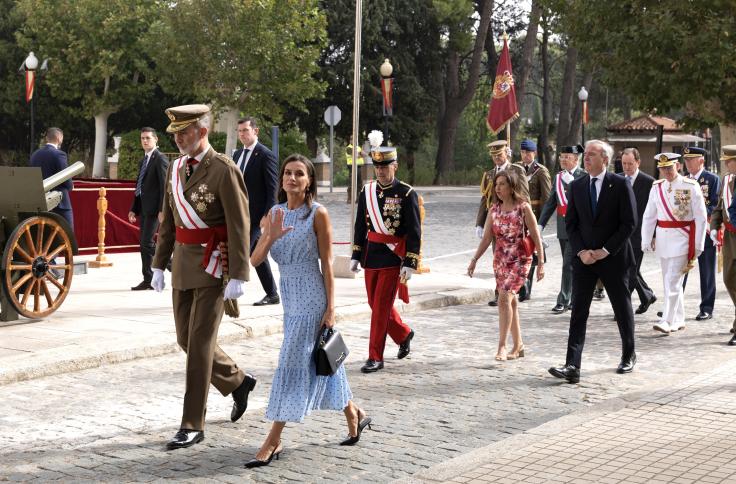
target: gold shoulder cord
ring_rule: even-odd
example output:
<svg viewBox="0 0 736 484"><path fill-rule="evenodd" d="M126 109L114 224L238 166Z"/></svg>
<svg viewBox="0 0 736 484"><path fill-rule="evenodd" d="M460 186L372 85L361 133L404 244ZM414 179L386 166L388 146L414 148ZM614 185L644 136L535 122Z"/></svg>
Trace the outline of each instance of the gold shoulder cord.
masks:
<svg viewBox="0 0 736 484"><path fill-rule="evenodd" d="M490 209L491 203L491 193L493 184L491 179L484 173L482 177L480 188L481 193L485 200L486 205L486 209Z"/></svg>

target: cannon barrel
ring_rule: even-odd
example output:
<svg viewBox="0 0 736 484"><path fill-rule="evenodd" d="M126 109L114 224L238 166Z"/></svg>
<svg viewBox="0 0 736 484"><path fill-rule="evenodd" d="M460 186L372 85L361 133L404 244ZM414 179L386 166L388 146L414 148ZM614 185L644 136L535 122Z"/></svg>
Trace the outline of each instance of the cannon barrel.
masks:
<svg viewBox="0 0 736 484"><path fill-rule="evenodd" d="M72 165L61 171L43 180L43 188L45 192L48 192L54 188L75 176L81 174L85 169L84 162L78 161Z"/></svg>

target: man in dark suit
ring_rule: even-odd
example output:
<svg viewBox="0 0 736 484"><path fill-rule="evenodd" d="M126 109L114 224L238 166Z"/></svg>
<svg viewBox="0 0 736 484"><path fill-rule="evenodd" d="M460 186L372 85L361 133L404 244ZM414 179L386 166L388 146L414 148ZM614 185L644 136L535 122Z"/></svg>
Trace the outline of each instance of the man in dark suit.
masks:
<svg viewBox="0 0 736 484"><path fill-rule="evenodd" d="M637 209L637 225L630 239L636 263L630 276L629 285L631 293L636 290L641 303L634 313L639 314L644 314L657 299L653 291L648 285L640 272L643 256L641 248L641 231L642 217L646 208L654 178L640 171L640 152L634 147L625 149L622 153L621 162L623 170L621 174L632 187L635 197Z"/></svg>
<svg viewBox="0 0 736 484"><path fill-rule="evenodd" d="M260 220L276 203L276 195L278 188L278 163L272 151L258 141L259 128L256 119L252 117L246 117L238 120L238 137L243 144L243 148L234 152L233 159L243 175L247 192L251 224L250 229L250 251L253 251L261 234L260 229ZM268 259L255 268L262 286L266 293L265 297L253 304L257 306L281 303Z"/></svg>
<svg viewBox="0 0 736 484"><path fill-rule="evenodd" d="M157 146L158 139L155 130L149 127L143 127L140 135L144 156L140 162L134 200L128 215L130 223L139 222L140 230L140 247L143 281L136 286L130 287L133 291L154 289L151 285L152 274L151 265L155 251L155 237L162 215L162 207L165 180L169 162L167 157L160 152Z"/></svg>
<svg viewBox="0 0 736 484"><path fill-rule="evenodd" d="M706 150L698 147L685 147L683 151L687 173L687 177L697 181L701 188L706 207L709 224L713 210L717 207L720 188L720 180L717 175L704 169ZM717 252L715 244L711 237L706 237L704 250L698 257L698 264L700 279L701 302L698 315L694 318L698 321L711 319L715 302L716 290L716 268ZM683 289L687 282L687 275L683 284Z"/></svg>
<svg viewBox="0 0 736 484"><path fill-rule="evenodd" d="M67 168L67 154L60 149L63 139L63 132L60 128L50 127L46 133L46 144L41 148L35 151L30 158L29 166L41 168L43 179L47 178ZM73 181L70 179L53 189L62 193L62 201L51 211L63 217L68 223L73 232L74 225L73 220L73 212L69 194L69 191L73 190Z"/></svg>
<svg viewBox="0 0 736 484"><path fill-rule="evenodd" d="M637 224L636 205L632 188L623 177L607 172L607 167L613 157L613 149L607 143L597 140L586 142L584 157L586 175L573 181L571 185L566 216L566 227L573 254L573 301L565 366L549 368L549 372L554 376L576 384L580 378L581 360L588 317L596 281L600 279L608 293L618 325L623 347L622 356L617 373L627 373L632 371L636 361L634 345L634 324L628 280L631 267L636 263L629 238Z"/></svg>

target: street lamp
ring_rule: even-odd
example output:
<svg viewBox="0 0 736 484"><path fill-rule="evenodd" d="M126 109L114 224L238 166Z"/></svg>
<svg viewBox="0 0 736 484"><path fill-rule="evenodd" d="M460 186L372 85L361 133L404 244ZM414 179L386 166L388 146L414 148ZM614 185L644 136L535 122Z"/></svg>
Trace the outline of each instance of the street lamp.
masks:
<svg viewBox="0 0 736 484"><path fill-rule="evenodd" d="M585 146L585 125L588 121L588 107L587 105L588 93L584 86L578 91L578 98L581 102L581 131L582 145Z"/></svg>
<svg viewBox="0 0 736 484"><path fill-rule="evenodd" d="M393 84L394 80L391 76L393 72L393 67L387 57L380 67L380 73L382 77L381 82L381 87L383 102L383 114L385 122L384 136L388 145L389 136L388 123L389 117L393 115Z"/></svg>

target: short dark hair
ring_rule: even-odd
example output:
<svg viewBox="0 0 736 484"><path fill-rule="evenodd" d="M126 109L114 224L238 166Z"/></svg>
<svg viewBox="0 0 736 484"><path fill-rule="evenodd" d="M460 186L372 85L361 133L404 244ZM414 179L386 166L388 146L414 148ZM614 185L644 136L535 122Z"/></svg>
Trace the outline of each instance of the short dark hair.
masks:
<svg viewBox="0 0 736 484"><path fill-rule="evenodd" d="M149 132L154 136L152 137L158 138L157 134L155 129L151 127L144 127L140 129L141 133Z"/></svg>
<svg viewBox="0 0 736 484"><path fill-rule="evenodd" d="M640 161L640 154L638 149L634 147L628 147L623 150L621 154L622 156L625 154L629 154L633 155L636 161Z"/></svg>
<svg viewBox="0 0 736 484"><path fill-rule="evenodd" d="M60 140L63 136L63 131L59 128L53 127L51 127L47 129L45 137L47 142L56 142Z"/></svg>
<svg viewBox="0 0 736 484"><path fill-rule="evenodd" d="M247 117L240 118L237 123L238 125L246 123L250 123L251 128L256 129L258 128L258 123L255 117L249 116L245 116Z"/></svg>

